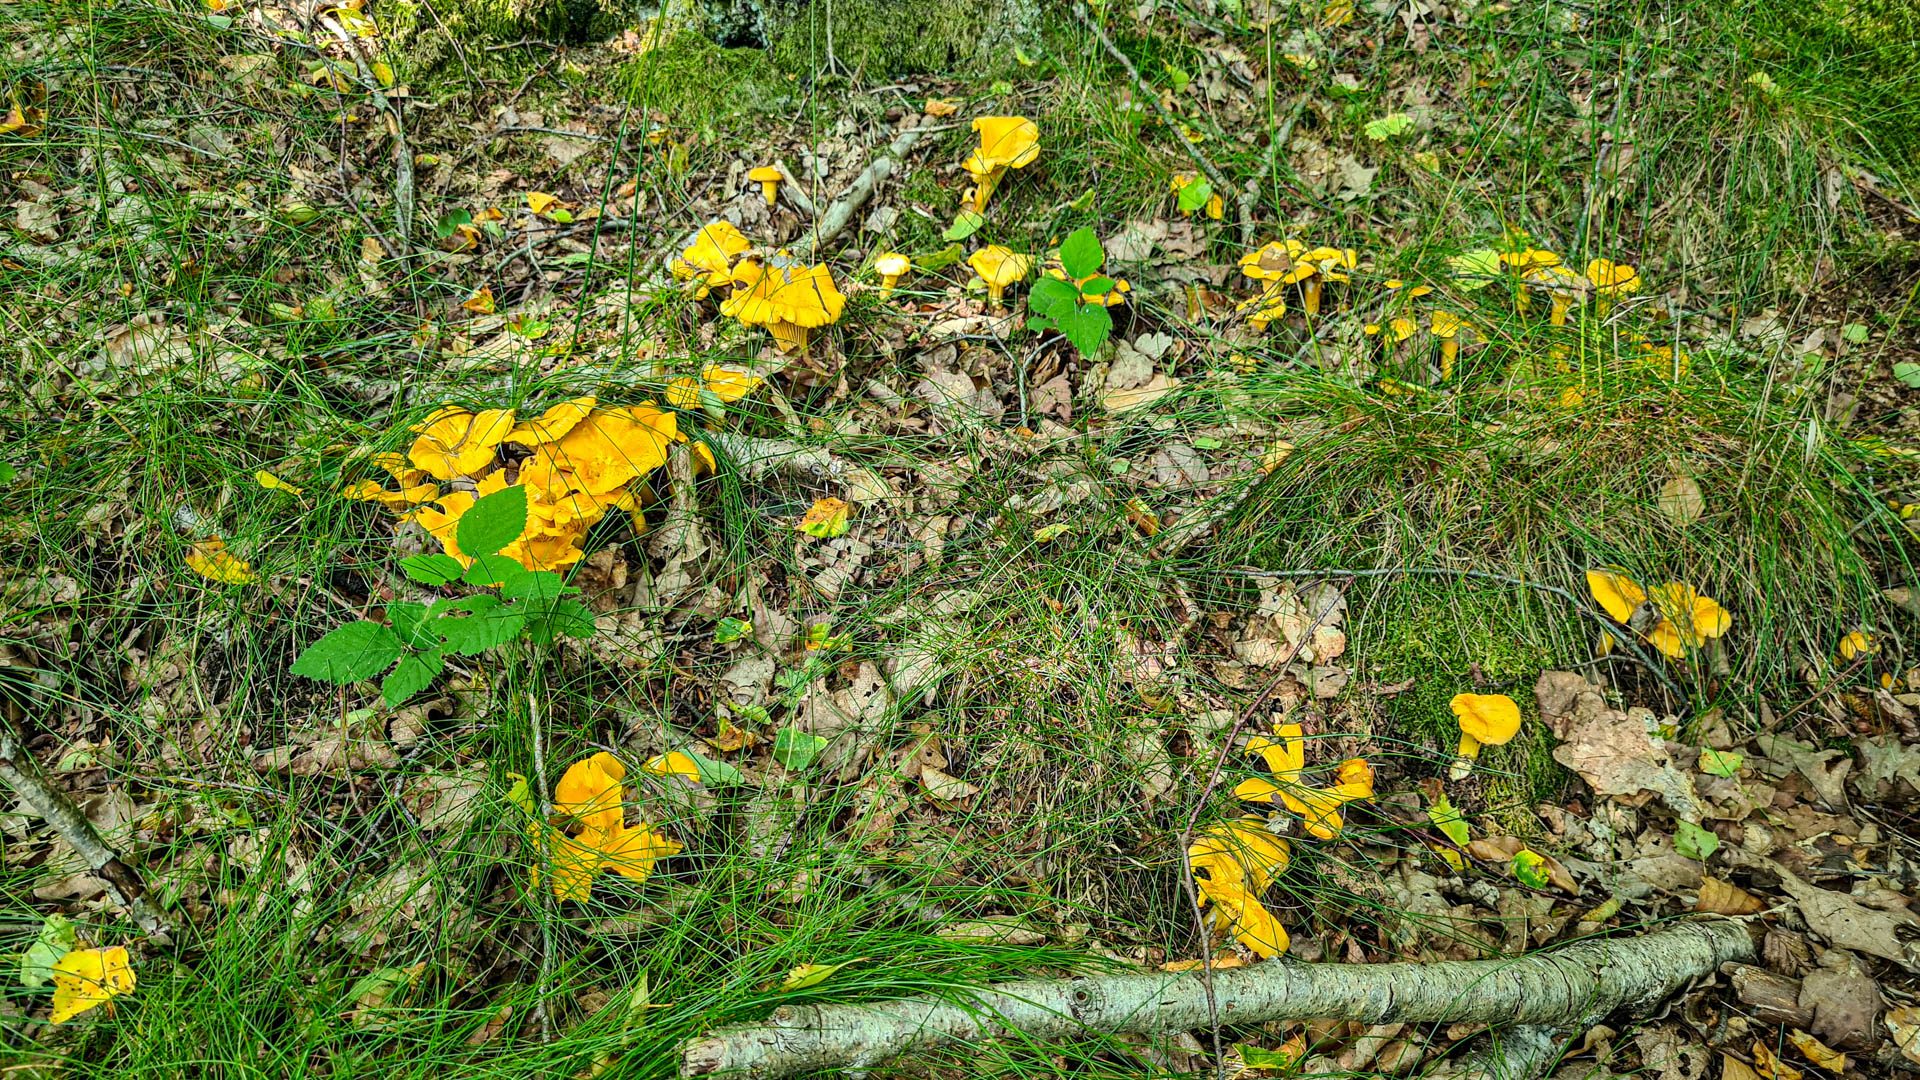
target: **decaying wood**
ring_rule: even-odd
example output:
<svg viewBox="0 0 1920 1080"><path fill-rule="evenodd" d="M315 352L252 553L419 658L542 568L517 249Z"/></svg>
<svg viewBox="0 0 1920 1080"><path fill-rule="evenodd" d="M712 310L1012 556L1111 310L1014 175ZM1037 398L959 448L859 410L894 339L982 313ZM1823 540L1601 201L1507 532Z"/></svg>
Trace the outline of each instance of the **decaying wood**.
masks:
<svg viewBox="0 0 1920 1080"><path fill-rule="evenodd" d="M91 822L64 794L45 780L32 758L12 735L0 732L0 776L52 829L76 851L95 876L102 880L116 903L125 908L136 924L155 942L165 944L170 940L171 926L165 916L148 900L146 887L138 872L98 835Z"/></svg>
<svg viewBox="0 0 1920 1080"><path fill-rule="evenodd" d="M1800 1006L1801 985L1800 980L1778 975L1756 966L1741 964L1729 964L1726 969L1735 992L1742 1001L1753 1009L1755 1018L1767 1024L1786 1024L1803 1029L1812 1028L1813 1009Z"/></svg>
<svg viewBox="0 0 1920 1080"><path fill-rule="evenodd" d="M842 194L819 216L812 231L797 244L795 248L808 257L839 237L850 225L856 212L870 200L878 185L891 176L894 169L924 135L934 130L945 130L946 126L923 125L900 132L886 148L878 153Z"/></svg>
<svg viewBox="0 0 1920 1080"><path fill-rule="evenodd" d="M1282 960L1212 973L1212 1003L1200 972L1129 974L1004 983L944 998L928 997L864 1004L782 1007L766 1022L728 1026L682 1046L680 1076L780 1077L817 1069L863 1069L902 1054L1010 1035L1039 1041L1126 1032L1152 1035L1200 1029L1208 1024L1211 1003L1224 1024L1247 1024L1279 1019L1338 1018L1370 1023L1453 1022L1575 1027L1622 1007L1643 1008L1723 963L1752 958L1754 947L1747 928L1733 920L1713 919L1676 923L1637 938L1589 941L1507 960L1359 965L1298 963Z"/></svg>

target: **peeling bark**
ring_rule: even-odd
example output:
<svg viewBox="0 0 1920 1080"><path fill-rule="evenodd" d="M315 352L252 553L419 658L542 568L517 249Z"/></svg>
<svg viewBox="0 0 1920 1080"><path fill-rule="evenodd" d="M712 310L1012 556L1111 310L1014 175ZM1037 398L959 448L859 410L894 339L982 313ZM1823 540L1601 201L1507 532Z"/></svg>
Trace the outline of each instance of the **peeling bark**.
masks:
<svg viewBox="0 0 1920 1080"><path fill-rule="evenodd" d="M1370 1023L1431 1022L1577 1026L1621 1007L1644 1007L1725 962L1752 957L1753 943L1745 926L1725 919L1676 923L1637 938L1586 941L1551 951L1505 960L1361 965L1312 964L1277 961L1212 973L1212 1005L1202 973L1129 974L996 984L950 1000L928 997L865 1004L781 1007L767 1022L729 1026L683 1045L680 1076L783 1077L813 1069L866 1068L902 1054L1018 1033L1028 1039L1048 1040L1124 1032L1155 1034L1279 1019L1338 1018Z"/></svg>

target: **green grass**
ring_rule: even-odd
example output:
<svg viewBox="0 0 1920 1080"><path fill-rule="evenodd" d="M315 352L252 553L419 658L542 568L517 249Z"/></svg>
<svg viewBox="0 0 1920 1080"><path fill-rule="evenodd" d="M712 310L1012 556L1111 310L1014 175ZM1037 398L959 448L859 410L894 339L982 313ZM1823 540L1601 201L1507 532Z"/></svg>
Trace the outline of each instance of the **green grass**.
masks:
<svg viewBox="0 0 1920 1080"><path fill-rule="evenodd" d="M1844 431L1824 422L1834 379L1912 326L1911 277L1880 204L1832 177L1861 166L1904 193L1914 121L1896 40L1867 57L1841 46L1873 31L1827 12L1648 4L1607 7L1577 29L1542 5L1435 31L1423 52L1313 25L1317 8L1288 8L1267 28L1165 6L1144 26L1115 8L1115 38L1157 88L1220 75L1227 95L1174 97L1223 172L1256 183L1254 244L1289 235L1361 248L1364 266L1318 322L1248 338L1231 319L1189 323L1184 288L1205 273L1178 260L1131 267L1130 332L1165 328L1182 339L1181 390L1156 408L1112 417L1076 399L1076 444L1039 456L1014 432L1021 410L955 435L898 424L860 394L867 378L906 392L923 375L911 348L882 350L922 323L858 295L838 331L850 385L784 383L791 424L764 394L733 411L739 432L806 439L901 483L914 505L861 511L879 550L836 596L816 589L822 546L796 545L792 524L832 483L723 471L698 489L714 590L677 612L642 611L597 647L506 653L423 695L433 706L399 716L286 673L306 643L383 602L394 558L384 511L336 497L344 447L404 448L407 427L445 400L536 409L576 393L621 403L659 395L668 378L757 348L678 295L627 298L737 157L828 138L838 118L955 95L962 113L1036 116L1046 151L1001 188L978 242L1037 251L1087 223L1106 235L1171 212L1168 178L1194 165L1078 26L1053 27L1036 66L879 97L787 79L764 56L676 39L642 58L582 51L578 70L482 48L417 75L412 149L454 164L420 167L423 220L560 183L589 204L637 176L656 218L541 305L562 330L492 362L443 364L413 342L424 321L451 335L473 288L512 280L496 268L518 241L491 244L473 261L415 259L370 290L356 268L363 236L391 225L385 146L368 151L369 112L345 126L359 183L341 181L342 99L305 89L297 47L252 79L229 75L266 46L183 5L27 3L8 8L0 89L47 81L55 115L43 139L0 141L0 169L66 196L51 253L1 259L0 455L21 473L0 495L0 577L48 586L4 596L0 702L49 763L85 751L60 778L84 798L124 791L137 809L120 833L187 926L174 949L140 949L140 990L109 1018L54 1029L24 1015L45 997L7 982L0 1054L75 1076L572 1075L605 1060L617 1076L666 1076L677 1040L791 1002L874 999L1197 953L1176 847L1185 827L1234 812L1205 780L1233 711L1255 693L1227 663L1264 571L1329 573L1346 588L1352 688L1313 714L1312 768L1365 751L1392 792L1444 773L1454 692L1504 691L1528 706L1540 670L1590 662L1600 625L1563 596L1592 564L1696 583L1735 613L1721 672L1701 658L1667 668L1683 699L1625 659L1596 665L1629 695L1683 717L1792 688L1855 625L1892 628L1879 587L1912 579L1908 535L1882 506L1913 478L1864 435L1900 442L1898 421ZM875 741L896 764L926 738L982 796L947 806L881 767L798 792L766 781L695 796L642 779L642 807L687 849L644 885L604 876L590 905L554 910L529 889L530 854L504 790L535 770L534 701L547 775L607 745L631 762L717 732L722 673L756 655L817 696L847 689L910 641L930 646L948 670L934 695ZM1304 844L1272 900L1297 938L1339 957L1348 939L1434 949L1464 931L1397 907L1388 855L1420 849L1388 816L1356 814L1353 844ZM1496 287L1468 291L1445 257L1492 244L1511 226L1568 256L1634 260L1649 282L1640 302L1557 333ZM1364 333L1389 276L1431 281L1481 328L1450 383L1425 387L1432 350L1405 349L1382 370L1417 390L1383 393ZM1533 836L1532 806L1567 784L1535 722L1454 792L1483 830ZM881 198L902 209L891 235L851 243L939 251L970 134L956 127ZM481 138L488 117L525 82L515 108L554 124L592 102L609 108L629 144L560 170L525 136ZM1005 1076L1140 1075L1139 1048L1091 1043L938 1056L928 1063ZM23 948L49 910L41 839L0 832L0 950ZM1771 308L1794 336L1843 314L1802 302L1816 280L1874 335L1836 358L1802 358L1739 333L1742 320ZM828 656L711 641L713 621L756 607L799 623L826 619L853 644ZM348 778L260 769L256 757L341 731L396 759ZM1156 453L1209 440L1246 454L1216 504L1154 479ZM211 531L252 560L263 585L219 587L185 568L187 545ZM1125 516L1130 498L1182 516L1160 540L1226 506L1213 539L1165 556ZM104 344L115 327L160 316L181 338L158 359ZM427 829L420 784L453 775L474 786L467 813ZM1676 474L1699 481L1707 512L1684 526L1660 513L1655 495ZM1037 946L942 938L941 928L993 918L1042 936ZM1345 199L1321 169L1348 153L1379 171L1365 195ZM1635 334L1692 354L1678 381L1636 362ZM1395 143L1367 140L1365 122L1427 104L1421 127ZM1229 219L1203 238L1204 263L1230 265L1246 249ZM965 287L965 269L913 281L908 296L932 304ZM855 961L813 990L778 989L794 966ZM177 150L199 124L228 134L230 158ZM108 909L83 912L88 937L118 942L134 932ZM772 686L766 736L806 707ZM1308 30L1325 35L1309 71L1282 58ZM991 341L952 361L1008 378ZM1264 479L1252 463L1280 436L1297 450ZM257 487L263 467L307 487L299 498ZM405 984L386 1001L356 1002L380 975ZM1220 66L1221 44L1246 57L1252 86ZM637 575L646 548L606 525ZM928 616L929 599L962 593L966 611ZM689 80L722 69L735 81L723 96ZM1261 137L1290 121L1291 145L1271 156ZM1053 481L1060 509L1018 509ZM1595 167L1602 138L1635 150ZM674 132L661 147L637 137L656 120Z"/></svg>

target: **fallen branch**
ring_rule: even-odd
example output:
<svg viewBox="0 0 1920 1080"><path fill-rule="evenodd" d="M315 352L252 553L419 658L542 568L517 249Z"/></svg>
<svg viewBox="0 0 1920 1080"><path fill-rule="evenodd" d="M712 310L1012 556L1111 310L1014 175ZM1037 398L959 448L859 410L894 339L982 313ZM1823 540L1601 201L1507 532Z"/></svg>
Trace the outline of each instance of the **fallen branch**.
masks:
<svg viewBox="0 0 1920 1080"><path fill-rule="evenodd" d="M12 735L0 732L0 776L85 862L95 876L102 880L116 903L124 907L137 925L156 943L168 944L172 929L166 917L148 901L143 880L99 835L85 815L67 797L42 777L36 764Z"/></svg>
<svg viewBox="0 0 1920 1080"><path fill-rule="evenodd" d="M1684 921L1632 939L1590 940L1547 952L1500 960L1354 965L1272 961L1213 974L1213 991L1223 1023L1247 1024L1279 1019L1346 1019L1366 1023L1413 1022L1575 1026L1623 1007L1641 1007L1663 998L1688 980L1755 952L1747 928L1730 920ZM928 997L869 1004L780 1007L767 1022L728 1026L682 1046L680 1076L778 1077L813 1070L866 1068L902 1054L1010 1035L1041 1041L1126 1032L1152 1035L1196 1029L1208 1024L1209 998L1198 972L1174 974L1129 974L1003 983L950 1000Z"/></svg>
<svg viewBox="0 0 1920 1080"><path fill-rule="evenodd" d="M933 126L923 124L899 133L885 149L877 154L865 169L816 221L813 230L795 246L807 257L838 237L850 225L854 215L872 196L877 186L891 176L893 169Z"/></svg>
<svg viewBox="0 0 1920 1080"><path fill-rule="evenodd" d="M826 480L843 481L850 469L846 463L824 448L808 446L787 440L747 436L721 431L708 431L700 437L720 450L732 464L742 469L752 478L757 479L772 471L784 472L812 482Z"/></svg>
<svg viewBox="0 0 1920 1080"><path fill-rule="evenodd" d="M392 252L395 256L405 255L410 242L415 199L415 183L412 154L407 141L398 99L387 94L351 35L332 17L323 15L318 19L322 26L337 39L354 63L362 88L368 93L383 118L395 152L395 167L393 189L396 227L403 250Z"/></svg>

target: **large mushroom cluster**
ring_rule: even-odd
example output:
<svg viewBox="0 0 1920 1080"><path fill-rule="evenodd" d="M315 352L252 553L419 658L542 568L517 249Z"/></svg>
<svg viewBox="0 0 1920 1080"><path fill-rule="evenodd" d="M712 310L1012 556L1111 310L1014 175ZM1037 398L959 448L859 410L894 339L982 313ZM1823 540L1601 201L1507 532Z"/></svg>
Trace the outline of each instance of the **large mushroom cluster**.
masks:
<svg viewBox="0 0 1920 1080"><path fill-rule="evenodd" d="M825 264L808 264L784 250L756 253L750 240L730 223L719 219L703 227L669 267L675 277L695 282L694 299L704 299L716 288L731 289L721 304L721 313L747 326L765 328L783 353L805 354L813 331L839 321L846 303Z"/></svg>

